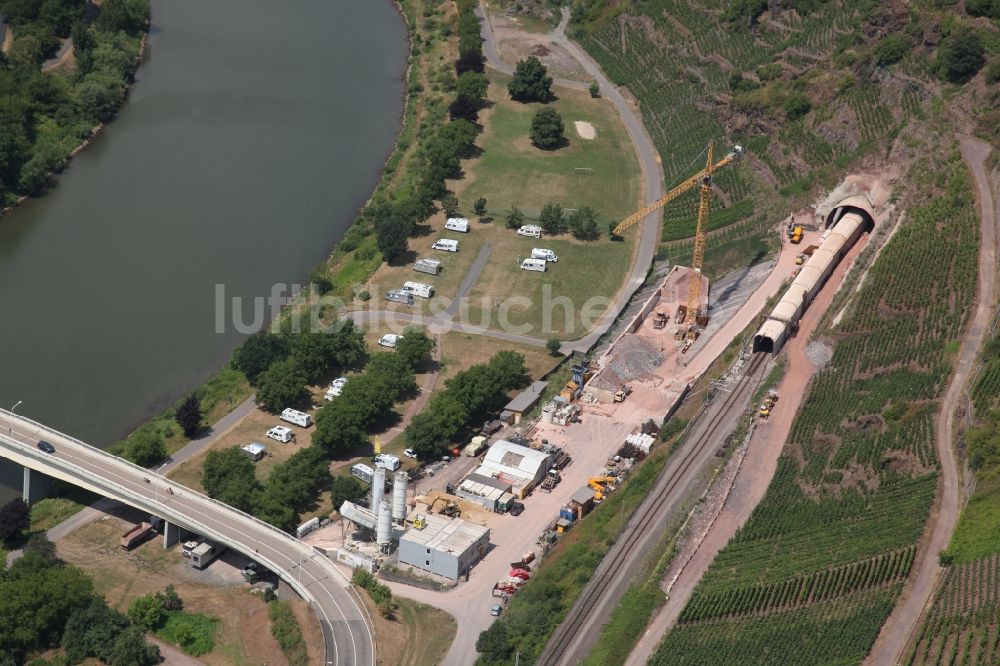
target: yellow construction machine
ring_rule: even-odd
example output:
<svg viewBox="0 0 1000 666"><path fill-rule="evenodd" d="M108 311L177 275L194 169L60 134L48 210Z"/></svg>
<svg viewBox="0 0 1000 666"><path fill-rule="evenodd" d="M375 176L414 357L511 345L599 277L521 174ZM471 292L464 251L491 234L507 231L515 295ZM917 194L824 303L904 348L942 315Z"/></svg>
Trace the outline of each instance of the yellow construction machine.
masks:
<svg viewBox="0 0 1000 666"><path fill-rule="evenodd" d="M620 235L626 230L679 196L699 185L699 204L694 242L689 289L685 317L682 325L690 339L697 337L698 330L695 325L699 312L701 289L701 272L703 268L707 229L707 219L711 203L712 173L734 161L744 151L738 145L720 161L713 163L713 144L707 146L707 158L706 167L669 191L657 200L638 210L620 222L612 232L616 235Z"/></svg>

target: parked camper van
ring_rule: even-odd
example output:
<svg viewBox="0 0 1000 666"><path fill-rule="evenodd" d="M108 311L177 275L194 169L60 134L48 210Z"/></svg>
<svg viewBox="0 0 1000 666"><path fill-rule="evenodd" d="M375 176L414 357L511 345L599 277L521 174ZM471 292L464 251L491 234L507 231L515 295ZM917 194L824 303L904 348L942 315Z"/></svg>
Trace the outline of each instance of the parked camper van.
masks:
<svg viewBox="0 0 1000 666"><path fill-rule="evenodd" d="M415 263L414 268L415 271L421 272L433 275L438 275L441 271L442 267L440 261L429 259L420 259Z"/></svg>
<svg viewBox="0 0 1000 666"><path fill-rule="evenodd" d="M448 218L445 224L445 228L449 230L465 233L469 233L469 220L465 218Z"/></svg>
<svg viewBox="0 0 1000 666"><path fill-rule="evenodd" d="M406 281L403 286L403 291L407 292L411 294L425 298L432 298L435 289L430 285L422 283L410 281Z"/></svg>
<svg viewBox="0 0 1000 666"><path fill-rule="evenodd" d="M391 471L397 470L400 466L400 459L396 456L389 454L379 454L375 456L375 464Z"/></svg>
<svg viewBox="0 0 1000 666"><path fill-rule="evenodd" d="M451 252L458 252L458 241L450 239L438 239L431 247L435 249Z"/></svg>
<svg viewBox="0 0 1000 666"><path fill-rule="evenodd" d="M290 443L294 438L294 433L289 428L282 426L276 426L267 431L266 436L274 440L284 443Z"/></svg>
<svg viewBox="0 0 1000 666"><path fill-rule="evenodd" d="M528 258L523 260L521 263L521 269L525 270L542 272L546 271L547 262L543 259Z"/></svg>
<svg viewBox="0 0 1000 666"><path fill-rule="evenodd" d="M350 470L351 475L367 483L371 483L374 475L374 470L368 466L360 463L352 466Z"/></svg>
<svg viewBox="0 0 1000 666"><path fill-rule="evenodd" d="M400 288L399 290L390 290L386 292L385 299L389 301L402 303L408 305L413 305L414 301L413 295L409 292Z"/></svg>
<svg viewBox="0 0 1000 666"><path fill-rule="evenodd" d="M312 418L309 414L291 408L287 408L282 411L280 418L281 420L306 428L312 425Z"/></svg>
<svg viewBox="0 0 1000 666"><path fill-rule="evenodd" d="M339 377L331 382L330 386L325 394L324 399L328 401L332 401L336 397L340 395L344 387L348 381L348 377Z"/></svg>
<svg viewBox="0 0 1000 666"><path fill-rule="evenodd" d="M542 259L548 262L558 262L558 257L552 250L540 248L533 248L531 254L531 258L538 259Z"/></svg>
<svg viewBox="0 0 1000 666"><path fill-rule="evenodd" d="M540 238L542 230L540 226L534 225L523 225L518 229L517 234L519 235L531 237Z"/></svg>
<svg viewBox="0 0 1000 666"><path fill-rule="evenodd" d="M395 348L396 344L403 336L398 335L394 334L387 334L378 339L378 345L390 348Z"/></svg>

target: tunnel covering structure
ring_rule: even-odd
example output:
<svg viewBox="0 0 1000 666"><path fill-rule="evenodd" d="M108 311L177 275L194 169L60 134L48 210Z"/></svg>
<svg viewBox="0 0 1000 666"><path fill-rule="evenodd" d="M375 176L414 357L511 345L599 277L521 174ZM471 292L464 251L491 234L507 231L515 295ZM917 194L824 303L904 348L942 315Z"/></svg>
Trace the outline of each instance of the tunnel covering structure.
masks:
<svg viewBox="0 0 1000 666"><path fill-rule="evenodd" d="M871 231L874 221L869 206L853 201L846 201L831 212L829 220L834 226L825 233L823 241L806 262L753 337L753 352L778 353L790 333L797 325L805 309L819 291L838 263L863 233Z"/></svg>

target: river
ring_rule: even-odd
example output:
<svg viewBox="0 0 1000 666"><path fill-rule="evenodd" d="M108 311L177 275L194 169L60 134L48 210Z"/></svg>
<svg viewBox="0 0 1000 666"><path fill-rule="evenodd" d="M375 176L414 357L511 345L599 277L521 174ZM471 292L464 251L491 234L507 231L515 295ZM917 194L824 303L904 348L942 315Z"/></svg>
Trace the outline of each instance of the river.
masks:
<svg viewBox="0 0 1000 666"><path fill-rule="evenodd" d="M216 285L225 285L227 296L266 297L275 283L300 283L343 234L371 192L400 125L407 45L404 22L389 0L288 0L278 3L259 0L154 0L149 50L129 99L105 132L62 173L49 193L0 218L0 407L23 401L16 411L104 448L188 392L224 364L242 337L230 324L222 334L216 328ZM7 464L0 474L0 501L20 490L20 472Z"/></svg>

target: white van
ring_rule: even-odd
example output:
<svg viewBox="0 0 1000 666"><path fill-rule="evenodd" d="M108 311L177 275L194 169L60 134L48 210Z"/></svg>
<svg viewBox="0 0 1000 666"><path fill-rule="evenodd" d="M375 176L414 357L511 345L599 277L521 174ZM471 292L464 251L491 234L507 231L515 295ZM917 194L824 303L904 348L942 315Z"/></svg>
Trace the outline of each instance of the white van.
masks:
<svg viewBox="0 0 1000 666"><path fill-rule="evenodd" d="M375 456L375 462L376 466L384 467L388 470L393 471L397 470L400 466L400 459L396 456L389 454L379 454Z"/></svg>
<svg viewBox="0 0 1000 666"><path fill-rule="evenodd" d="M522 270L545 272L546 270L547 262L542 259L529 258L523 260L520 266Z"/></svg>
<svg viewBox="0 0 1000 666"><path fill-rule="evenodd" d="M289 428L282 426L276 426L267 431L266 436L274 440L284 443L290 443L294 438L294 433Z"/></svg>
<svg viewBox="0 0 1000 666"><path fill-rule="evenodd" d="M531 254L531 258L538 259L542 259L548 262L558 262L558 257L552 250L540 248L533 248Z"/></svg>
<svg viewBox="0 0 1000 666"><path fill-rule="evenodd" d="M465 218L447 218L445 225L445 229L465 233L469 233L469 220Z"/></svg>
<svg viewBox="0 0 1000 666"><path fill-rule="evenodd" d="M414 265L414 270L420 272L427 273L433 275L438 275L441 271L442 267L440 261L429 259L419 259Z"/></svg>
<svg viewBox="0 0 1000 666"><path fill-rule="evenodd" d="M286 407L282 412L280 416L281 420L306 428L312 425L312 417L307 413Z"/></svg>
<svg viewBox="0 0 1000 666"><path fill-rule="evenodd" d="M378 339L378 345L390 348L395 348L397 343L403 336L394 334L387 334Z"/></svg>
<svg viewBox="0 0 1000 666"><path fill-rule="evenodd" d="M438 239L431 247L435 249L451 252L458 252L458 241L450 239Z"/></svg>
<svg viewBox="0 0 1000 666"><path fill-rule="evenodd" d="M541 227L536 225L523 225L518 230L516 234L524 236L540 238L542 231Z"/></svg>
<svg viewBox="0 0 1000 666"><path fill-rule="evenodd" d="M411 294L425 298L432 298L435 289L430 285L412 281L408 281L404 283L402 290Z"/></svg>

